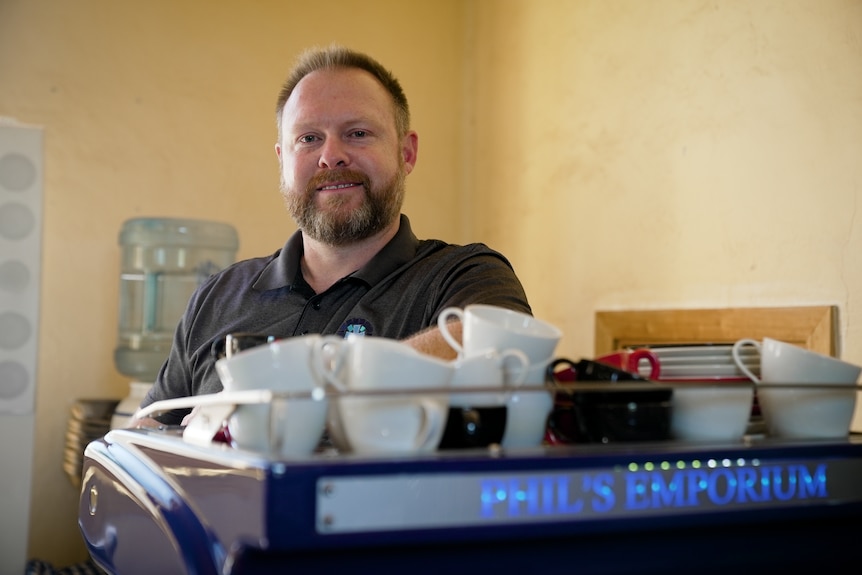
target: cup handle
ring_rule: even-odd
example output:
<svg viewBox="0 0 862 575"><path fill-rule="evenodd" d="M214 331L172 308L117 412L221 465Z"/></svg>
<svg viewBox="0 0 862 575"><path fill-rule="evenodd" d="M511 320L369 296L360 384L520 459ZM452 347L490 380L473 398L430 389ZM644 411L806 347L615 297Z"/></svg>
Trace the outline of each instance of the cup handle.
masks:
<svg viewBox="0 0 862 575"><path fill-rule="evenodd" d="M639 373L639 364L641 359L646 359L651 366L649 378L653 380L659 379L660 375L660 362L658 356L650 350L645 348L637 348L628 355L626 370L632 373Z"/></svg>
<svg viewBox="0 0 862 575"><path fill-rule="evenodd" d="M428 446L431 439L437 438L439 429L444 424L439 416L438 407L434 402L426 398L422 398L419 405L420 414L422 418L422 422L414 444L415 451L423 450Z"/></svg>
<svg viewBox="0 0 862 575"><path fill-rule="evenodd" d="M338 378L337 374L340 372L346 358L348 346L344 344L345 340L337 336L322 336L313 347L309 359L311 366L311 371L321 386L328 384L341 392L347 392L347 385ZM335 347L334 354L329 352L329 348Z"/></svg>
<svg viewBox="0 0 862 575"><path fill-rule="evenodd" d="M546 383L552 386L559 385L560 381L571 381L577 379L576 364L573 360L564 357L560 357L551 361L546 367L545 374ZM564 379L560 380L557 376L556 369L560 365L564 365L568 366L568 370L561 370Z"/></svg>
<svg viewBox="0 0 862 575"><path fill-rule="evenodd" d="M463 327L464 317L463 309L455 307L450 307L445 309L439 314L437 323L440 332L445 341L454 349L460 357L463 353L463 347L451 333L450 333L448 324L450 316L454 316L460 321Z"/></svg>
<svg viewBox="0 0 862 575"><path fill-rule="evenodd" d="M518 388L524 383L528 375L530 365L529 359L524 352L519 349L513 348L509 348L500 353L500 362L504 375L504 387ZM511 370L506 367L506 360L510 357L514 357L520 365L520 369ZM515 375L512 375L514 370Z"/></svg>
<svg viewBox="0 0 862 575"><path fill-rule="evenodd" d="M733 344L732 351L732 357L737 367L756 384L762 381L752 372L747 368L739 355L739 352L742 347L750 345L761 351L761 343L753 339L745 338L737 341Z"/></svg>

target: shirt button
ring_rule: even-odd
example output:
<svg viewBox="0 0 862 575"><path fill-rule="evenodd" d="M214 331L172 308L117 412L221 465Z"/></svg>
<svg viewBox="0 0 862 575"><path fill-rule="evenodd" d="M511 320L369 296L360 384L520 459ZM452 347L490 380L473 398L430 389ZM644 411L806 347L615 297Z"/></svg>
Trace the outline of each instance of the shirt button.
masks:
<svg viewBox="0 0 862 575"><path fill-rule="evenodd" d="M320 301L317 301L313 302L312 306L314 310L318 310L321 308L321 304Z"/></svg>

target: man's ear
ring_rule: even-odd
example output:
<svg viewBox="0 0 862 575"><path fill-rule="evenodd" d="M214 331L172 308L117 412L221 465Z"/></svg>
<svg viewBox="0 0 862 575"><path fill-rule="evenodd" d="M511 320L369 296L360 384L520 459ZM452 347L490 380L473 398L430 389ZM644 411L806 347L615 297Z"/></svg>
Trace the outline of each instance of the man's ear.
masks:
<svg viewBox="0 0 862 575"><path fill-rule="evenodd" d="M418 149L418 136L416 132L411 131L402 138L401 149L402 157L405 165L406 173L411 173L417 161Z"/></svg>

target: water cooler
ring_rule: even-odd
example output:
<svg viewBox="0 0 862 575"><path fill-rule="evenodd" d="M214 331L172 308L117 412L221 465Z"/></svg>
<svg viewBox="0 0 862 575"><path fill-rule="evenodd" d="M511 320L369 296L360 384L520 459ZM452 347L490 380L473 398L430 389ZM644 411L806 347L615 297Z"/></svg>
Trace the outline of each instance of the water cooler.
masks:
<svg viewBox="0 0 862 575"><path fill-rule="evenodd" d="M134 218L124 222L119 237L121 255L118 341L114 354L116 369L131 379L129 394L118 404L111 422L112 429L124 426L137 409L141 400L152 385L169 353L176 327L194 290L211 275L233 263L238 249L238 234L231 225L214 221L162 218Z"/></svg>

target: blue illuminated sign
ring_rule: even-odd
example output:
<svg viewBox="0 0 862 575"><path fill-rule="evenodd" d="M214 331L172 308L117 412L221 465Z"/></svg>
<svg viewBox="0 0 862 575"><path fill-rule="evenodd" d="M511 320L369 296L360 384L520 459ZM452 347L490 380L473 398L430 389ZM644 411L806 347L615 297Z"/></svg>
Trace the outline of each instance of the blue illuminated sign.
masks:
<svg viewBox="0 0 862 575"><path fill-rule="evenodd" d="M604 468L540 472L438 473L321 477L317 483L316 523L319 533L343 533L545 522L604 520L615 518L679 514L788 506L835 504L862 500L862 459L804 460L762 462L756 459L708 459L702 460L649 462Z"/></svg>
<svg viewBox="0 0 862 575"><path fill-rule="evenodd" d="M656 509L700 508L813 499L828 499L826 463L811 466L802 464L730 467L692 467L680 469L640 469L632 471L561 474L480 480L481 516L488 519L502 515L510 517L538 516L569 516L587 513L604 514L620 510L630 511Z"/></svg>

